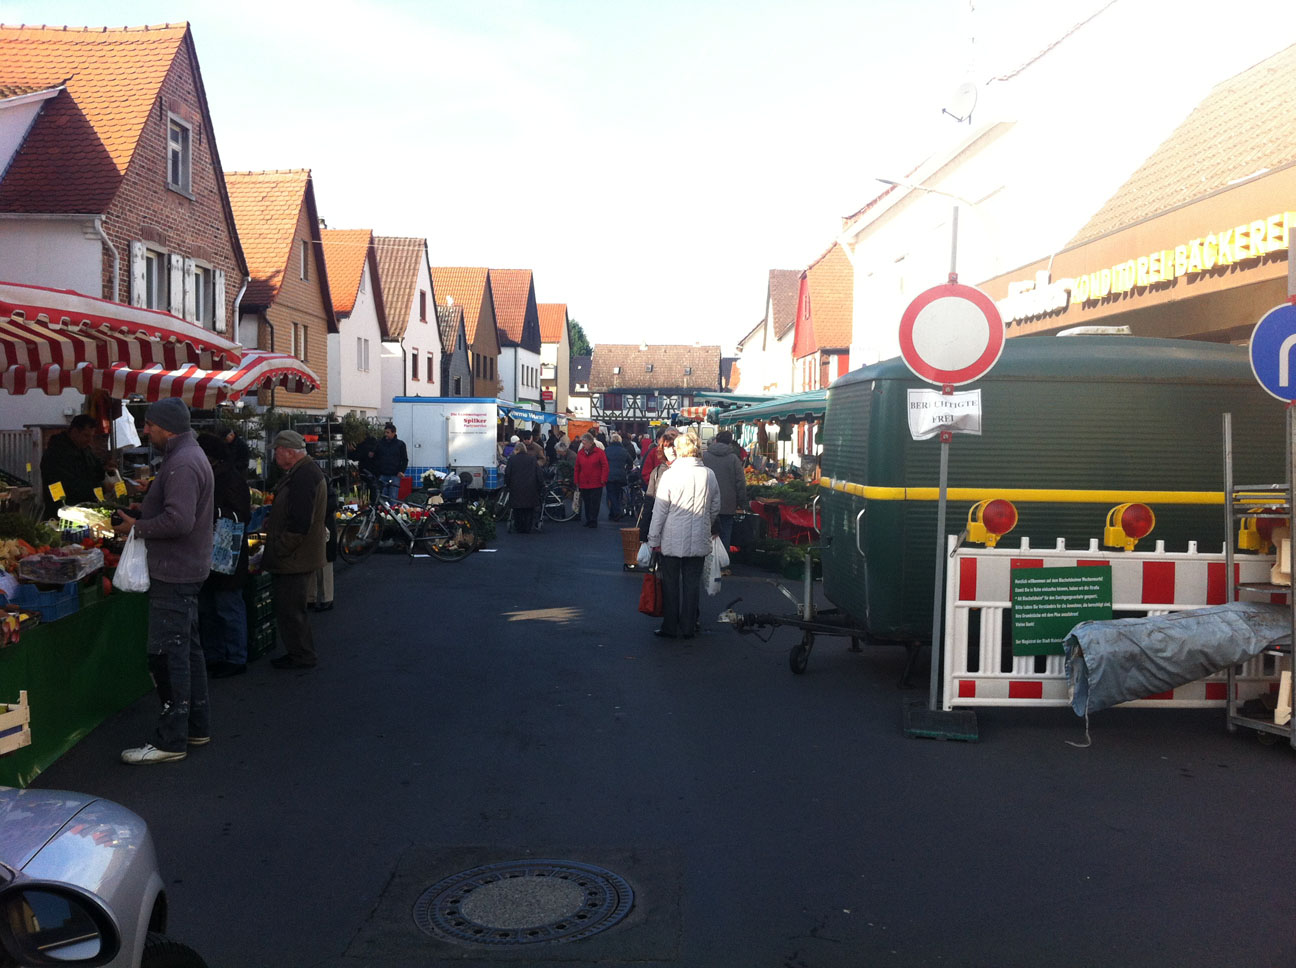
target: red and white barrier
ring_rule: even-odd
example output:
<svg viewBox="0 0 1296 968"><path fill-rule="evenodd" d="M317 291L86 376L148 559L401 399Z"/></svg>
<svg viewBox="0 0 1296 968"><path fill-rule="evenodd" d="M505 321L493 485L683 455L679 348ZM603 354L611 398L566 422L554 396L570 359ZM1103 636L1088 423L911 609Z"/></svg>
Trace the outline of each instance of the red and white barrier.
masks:
<svg viewBox="0 0 1296 968"><path fill-rule="evenodd" d="M944 709L969 706L1065 706L1071 703L1063 656L1013 656L1011 645L1011 569L1110 565L1112 572L1113 612L1131 615L1156 615L1226 603L1228 594L1224 553L1199 554L1193 542L1186 553L1166 553L1161 541L1151 553L1100 550L1096 538L1085 551L1067 550L1061 540L1053 550L1031 549L1027 538L1016 548L961 547L955 550L952 537L946 584L944 662ZM1164 707L1223 706L1227 699L1227 676L1223 673L1124 705ZM1262 656L1246 662L1236 679L1239 702L1277 688L1277 674L1271 661ZM1236 555L1234 562L1238 582L1268 582L1274 556ZM1239 600L1287 602L1284 594L1239 592Z"/></svg>

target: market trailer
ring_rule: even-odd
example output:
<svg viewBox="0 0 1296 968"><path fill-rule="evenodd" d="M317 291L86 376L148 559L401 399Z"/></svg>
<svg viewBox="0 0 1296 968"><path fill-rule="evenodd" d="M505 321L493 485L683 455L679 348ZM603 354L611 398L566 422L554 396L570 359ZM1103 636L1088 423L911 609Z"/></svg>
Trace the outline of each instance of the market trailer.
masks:
<svg viewBox="0 0 1296 968"><path fill-rule="evenodd" d="M950 446L948 529L957 533L975 501L998 497L1013 500L1021 517L1004 545L1029 537L1032 545L1081 547L1102 534L1107 509L1127 501L1143 501L1156 511L1156 529L1139 550L1159 540L1172 552L1198 541L1204 550L1223 546L1223 460L1219 429L1223 412L1233 412L1234 426L1246 428L1234 443L1234 467L1239 480L1279 480L1283 473L1283 408L1256 384L1244 348L1202 342L1088 335L1072 337L1025 337L1009 340L991 374L966 388L982 390L983 436L956 435ZM929 641L932 622L939 445L935 440L913 441L907 425L908 390L926 388L898 358L858 369L835 382L829 390L823 438L822 521L825 594L875 640Z"/></svg>

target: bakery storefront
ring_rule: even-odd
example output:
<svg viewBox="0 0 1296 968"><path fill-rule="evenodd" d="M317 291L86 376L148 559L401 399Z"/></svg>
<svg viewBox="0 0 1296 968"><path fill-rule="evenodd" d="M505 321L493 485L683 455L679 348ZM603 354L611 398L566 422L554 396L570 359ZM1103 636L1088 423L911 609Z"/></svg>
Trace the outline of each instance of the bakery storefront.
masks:
<svg viewBox="0 0 1296 968"><path fill-rule="evenodd" d="M1256 322L1269 310L1288 300L1288 270L1292 231L1296 224L1296 165L1245 180L1178 207L1070 248L980 284L999 306L1009 336L1048 334L1079 326L1128 326L1133 335L1232 342L1245 342Z"/></svg>

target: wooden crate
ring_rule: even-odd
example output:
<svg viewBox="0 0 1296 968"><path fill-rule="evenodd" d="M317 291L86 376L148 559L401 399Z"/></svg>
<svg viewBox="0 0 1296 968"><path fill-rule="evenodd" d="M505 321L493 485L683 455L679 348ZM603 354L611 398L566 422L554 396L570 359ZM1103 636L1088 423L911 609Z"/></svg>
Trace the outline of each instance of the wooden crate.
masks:
<svg viewBox="0 0 1296 968"><path fill-rule="evenodd" d="M21 690L17 703L4 704L0 702L0 756L31 744L30 713L26 690Z"/></svg>

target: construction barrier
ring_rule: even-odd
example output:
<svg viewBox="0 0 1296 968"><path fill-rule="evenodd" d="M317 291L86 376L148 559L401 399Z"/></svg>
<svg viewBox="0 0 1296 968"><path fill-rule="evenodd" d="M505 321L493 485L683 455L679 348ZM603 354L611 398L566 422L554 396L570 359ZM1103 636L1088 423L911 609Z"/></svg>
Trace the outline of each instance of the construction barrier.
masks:
<svg viewBox="0 0 1296 968"><path fill-rule="evenodd" d="M1068 550L1061 539L1053 550L1032 549L1027 538L1016 548L959 547L952 537L946 583L943 688L944 708L980 706L1066 706L1071 704L1064 655L1014 656L1012 647L1011 573L1014 568L1110 566L1114 618L1155 615L1225 603L1228 599L1224 554L1199 553L1194 541L1185 553L1165 553L1162 541L1151 554L1100 549L1095 538L1087 551ZM1221 672L1207 678L1123 705L1162 707L1223 707L1227 699L1227 673ZM1236 679L1239 702L1277 688L1278 675L1271 657L1260 656L1245 663ZM1235 555L1234 564L1237 582L1269 582L1274 556ZM1286 594L1239 592L1239 600L1287 602Z"/></svg>

